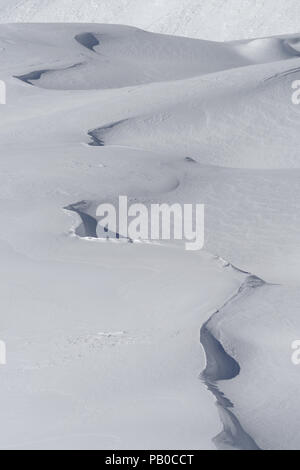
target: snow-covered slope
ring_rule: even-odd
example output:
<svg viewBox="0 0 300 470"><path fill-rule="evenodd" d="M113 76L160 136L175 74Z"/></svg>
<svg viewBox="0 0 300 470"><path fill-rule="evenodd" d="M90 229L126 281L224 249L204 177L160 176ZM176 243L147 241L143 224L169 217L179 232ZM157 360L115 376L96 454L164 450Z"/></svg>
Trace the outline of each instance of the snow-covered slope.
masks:
<svg viewBox="0 0 300 470"><path fill-rule="evenodd" d="M0 439L2 448L213 448L211 438L221 429L213 398L197 378L206 362L199 341L199 327L239 284L239 277L226 272L213 256L202 253L194 257L178 249L139 245L120 245L83 240L73 235L79 222L72 212L63 208L83 200L96 202L99 197L108 200L120 192L137 196L163 193L170 190L177 184L175 175L161 171L161 157L151 153L124 149L88 147L88 131L128 109L128 98L134 88L94 90L93 74L85 74L78 83L84 90L75 90L70 76L70 90L55 89L60 81L59 73L52 83L46 82L49 89L30 84L16 77L37 69L43 70L53 63L64 69L78 56L93 63L100 78L103 65L96 54L78 42L74 37L86 32L86 26L1 26L1 78L7 82L7 104L0 107L0 209L3 220L1 235L1 339L7 343L7 365L1 367L2 379L0 406L4 422ZM107 27L91 30L96 34L106 32L111 40L124 33L124 28ZM111 82L120 80L119 69L111 69ZM174 49L174 65L179 59ZM162 62L161 77L166 72Z"/></svg>
<svg viewBox="0 0 300 470"><path fill-rule="evenodd" d="M126 24L161 33L178 35L213 40L231 40L245 38L266 36L297 32L299 28L300 5L298 0L158 0L152 1L144 0L5 0L0 0L0 22L87 22Z"/></svg>
<svg viewBox="0 0 300 470"><path fill-rule="evenodd" d="M241 374L221 386L235 406L233 410L240 423L219 402L223 424L233 434L243 433L239 443L232 439L231 447L299 447L297 394L285 391L285 385L297 381L297 369L290 365L290 340L297 339L300 323L297 313L300 266L299 233L299 195L300 159L298 151L300 108L291 103L291 82L299 77L299 35L223 44L151 34L133 28L104 25L2 25L0 26L0 78L7 83L7 104L0 107L0 178L1 322L0 339L7 342L9 364L1 369L0 409L3 422L0 441L3 448L212 448L211 439L222 430L213 397L198 378L206 363L199 341L199 328L217 311L206 326L227 352L241 366ZM112 243L84 237L79 216L69 209L76 207L92 218L99 202L115 202L119 194L127 194L132 201L206 203L206 250L196 254L183 251L183 246ZM231 266L220 257L270 283L266 284ZM290 434L280 442L279 432L288 421ZM273 412L285 401L279 412Z"/></svg>
<svg viewBox="0 0 300 470"><path fill-rule="evenodd" d="M229 354L238 360L241 369L240 373L234 380L222 382L221 389L235 403L234 412L262 449L294 450L299 449L299 437L296 431L300 416L299 407L297 406L299 383L299 368L294 365L291 360L291 345L295 340L299 331L299 313L300 301L299 286L271 285L258 283L246 285L236 298L217 314L213 318L209 323L210 330L221 342Z"/></svg>

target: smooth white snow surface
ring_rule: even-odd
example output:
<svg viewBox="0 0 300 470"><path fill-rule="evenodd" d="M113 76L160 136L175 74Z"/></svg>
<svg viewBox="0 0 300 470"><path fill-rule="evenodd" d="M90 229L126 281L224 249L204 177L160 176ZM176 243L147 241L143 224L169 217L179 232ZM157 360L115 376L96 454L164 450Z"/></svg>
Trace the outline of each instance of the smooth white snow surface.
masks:
<svg viewBox="0 0 300 470"><path fill-rule="evenodd" d="M65 22L126 24L159 33L222 41L252 38L299 32L300 5L298 0L169 0L25 0L0 0L0 22Z"/></svg>
<svg viewBox="0 0 300 470"><path fill-rule="evenodd" d="M198 378L206 363L199 339L200 327L219 309L207 325L226 350L242 366L240 375L219 385L234 405L234 411L244 429L263 448L300 448L297 430L298 404L296 390L299 370L290 363L290 345L300 330L297 287L300 281L299 214L300 155L298 151L300 108L291 103L291 85L300 67L298 35L224 44L157 35L129 27L88 24L76 25L15 25L0 26L0 78L7 83L7 104L0 109L1 317L0 339L7 342L8 365L1 367L0 407L2 420L0 444L2 448L144 448L181 449L214 448L212 440L222 429L214 397ZM75 204L92 218L99 202L114 202L121 193L139 202L193 202L206 204L206 250L196 254L185 252L183 246L110 243L86 238L78 216L65 208ZM248 277L218 257L269 282L227 303ZM283 440L279 436L287 422L290 430ZM105 146L90 145L101 141Z"/></svg>

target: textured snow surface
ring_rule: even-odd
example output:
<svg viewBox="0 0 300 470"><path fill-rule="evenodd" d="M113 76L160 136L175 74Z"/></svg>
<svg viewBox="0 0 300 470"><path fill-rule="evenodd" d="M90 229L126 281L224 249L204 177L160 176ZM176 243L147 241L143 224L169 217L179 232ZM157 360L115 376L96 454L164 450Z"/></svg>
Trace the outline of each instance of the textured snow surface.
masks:
<svg viewBox="0 0 300 470"><path fill-rule="evenodd" d="M300 229L299 206L300 157L299 144L300 108L291 103L292 82L299 77L299 34L230 43L219 43L158 35L128 27L89 24L25 25L0 25L0 78L7 83L7 104L0 107L0 255L1 340L7 341L8 365L1 368L0 406L2 421L0 440L1 448L145 448L182 449L213 448L212 438L222 430L213 397L198 377L206 363L199 339L200 327L219 309L208 325L225 349L241 366L241 375L220 385L234 405L234 412L245 429L261 448L299 448L297 387L299 370L291 364L291 343L299 334ZM75 206L92 218L100 202L115 203L121 193L136 202L190 202L206 204L206 250L195 254L184 251L183 246L111 243L83 238L79 217L65 207ZM240 293L239 288L248 277L218 257L268 282ZM289 431L280 436L288 422Z"/></svg>
<svg viewBox="0 0 300 470"><path fill-rule="evenodd" d="M160 33L170 34L214 40L231 40L254 37L259 37L299 32L300 5L298 0L152 0L10 0L0 0L0 22L87 22L121 24L127 24Z"/></svg>

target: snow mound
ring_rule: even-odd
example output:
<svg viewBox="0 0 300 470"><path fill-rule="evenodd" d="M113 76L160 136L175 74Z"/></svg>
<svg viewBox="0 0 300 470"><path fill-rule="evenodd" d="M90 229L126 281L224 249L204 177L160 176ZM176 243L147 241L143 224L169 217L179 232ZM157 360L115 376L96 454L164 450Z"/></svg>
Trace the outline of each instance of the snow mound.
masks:
<svg viewBox="0 0 300 470"><path fill-rule="evenodd" d="M233 355L241 367L241 372L235 379L221 383L223 392L232 399L235 404L235 413L244 424L248 432L256 437L256 441L261 449L294 450L300 448L299 436L295 431L293 423L298 422L300 418L298 402L299 370L292 362L292 350L291 346L296 337L300 327L299 316L300 297L298 288L285 286L264 285L240 295L209 322L210 332L220 339L228 354ZM247 393L241 393L242 389Z"/></svg>
<svg viewBox="0 0 300 470"><path fill-rule="evenodd" d="M219 43L167 36L150 33L134 28L120 26L98 25L75 26L55 25L35 26L35 31L43 31L44 43L39 50L43 57L43 62L49 64L44 70L31 70L26 74L19 75L20 79L40 87L52 89L83 89L116 88L163 81L177 80L250 64L253 61L243 57L235 47L228 44ZM18 31L23 31L23 35L15 34L13 26L3 26L8 32L13 42L10 46L6 45L5 49L11 53L23 49L26 43L29 48L34 40L32 36L30 25L20 25ZM68 58L67 64L57 65L63 50Z"/></svg>
<svg viewBox="0 0 300 470"><path fill-rule="evenodd" d="M89 24L77 25L19 25L0 26L0 78L7 83L8 104L0 107L0 209L2 224L0 241L1 338L7 342L9 366L3 368L0 406L2 421L1 446L22 448L137 448L211 448L213 435L224 446L227 435L237 434L239 447L300 447L298 434L297 369L290 365L290 345L300 329L298 287L300 279L299 215L300 184L299 126L300 108L291 102L293 80L297 79L300 68L299 35L224 44L157 35L128 27ZM182 246L109 242L99 240L95 212L101 202L114 203L122 193L136 203L205 203L205 251L196 254L184 251ZM208 340L231 358L228 363L235 373L215 374L216 378L234 378L219 387L234 406L234 413L222 409L223 433L212 396L198 379L201 370L209 371L199 341L199 330L214 312L218 312L207 324L213 337ZM242 283L251 271L249 290L241 289ZM290 426L285 438L280 435L287 421Z"/></svg>

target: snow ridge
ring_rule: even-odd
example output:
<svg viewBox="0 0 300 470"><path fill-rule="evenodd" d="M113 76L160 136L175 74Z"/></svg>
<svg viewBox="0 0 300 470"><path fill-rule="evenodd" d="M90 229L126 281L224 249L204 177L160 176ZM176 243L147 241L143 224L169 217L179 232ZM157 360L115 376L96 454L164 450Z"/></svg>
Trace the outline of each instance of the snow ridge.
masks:
<svg viewBox="0 0 300 470"><path fill-rule="evenodd" d="M234 302L244 295L249 295L253 289L257 289L266 284L263 280L253 275L248 275L236 293L219 309L213 314L207 322L202 325L200 333L200 341L204 349L206 356L206 365L205 370L201 373L201 378L217 400L217 404L221 420L223 424L223 431L212 440L219 449L260 450L253 438L246 432L234 414L230 409L234 407L233 403L221 392L217 384L219 381L230 380L236 377L240 372L240 367L236 360L225 351L220 339L217 339L218 334L212 332L210 325L214 323L214 317L217 315L222 316L222 309ZM225 267L231 266L234 269L241 271L229 263Z"/></svg>

